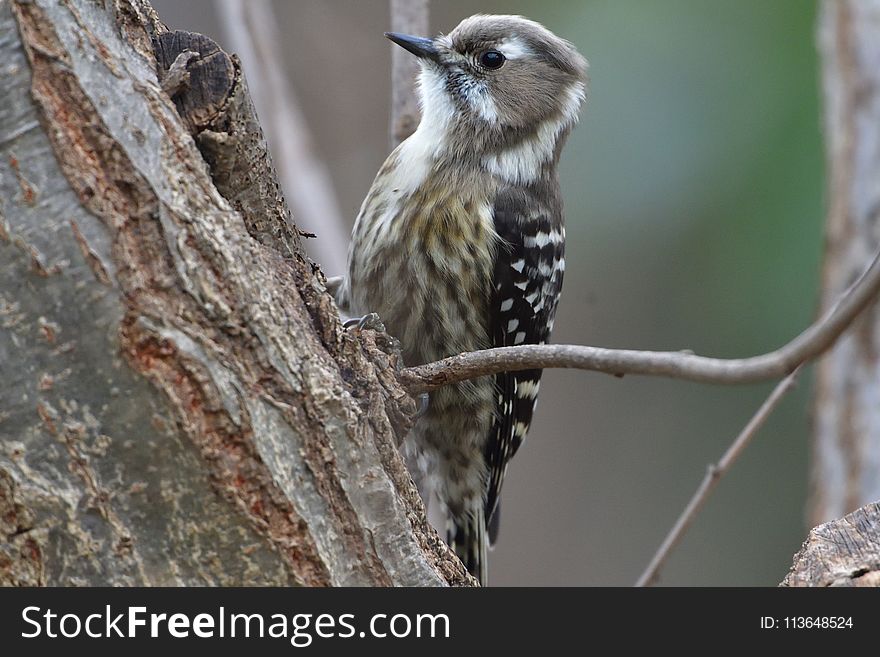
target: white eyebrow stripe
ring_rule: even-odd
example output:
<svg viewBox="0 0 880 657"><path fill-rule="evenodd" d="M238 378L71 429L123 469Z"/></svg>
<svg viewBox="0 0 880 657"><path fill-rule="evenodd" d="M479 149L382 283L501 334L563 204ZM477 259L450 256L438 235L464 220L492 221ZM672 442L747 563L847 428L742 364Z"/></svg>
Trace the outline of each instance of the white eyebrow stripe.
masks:
<svg viewBox="0 0 880 657"><path fill-rule="evenodd" d="M513 60L519 59L533 54L533 52L523 40L516 36L512 36L504 39L499 43L497 49L504 55L506 59Z"/></svg>

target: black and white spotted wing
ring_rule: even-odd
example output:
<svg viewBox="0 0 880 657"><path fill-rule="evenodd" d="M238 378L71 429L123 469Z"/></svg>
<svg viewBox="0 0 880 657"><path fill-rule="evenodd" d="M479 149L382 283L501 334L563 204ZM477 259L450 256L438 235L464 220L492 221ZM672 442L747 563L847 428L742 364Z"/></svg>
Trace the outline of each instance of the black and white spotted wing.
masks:
<svg viewBox="0 0 880 657"><path fill-rule="evenodd" d="M501 239L495 259L491 331L494 346L548 343L552 328L564 273L564 229L558 191L554 182L525 188L510 188L499 193L493 208L495 229ZM486 447L486 457L489 470L485 518L490 528L490 538L494 543L498 523L491 520L497 509L501 488L508 463L522 443L530 425L537 398L541 369L498 374L496 378L497 393L495 418Z"/></svg>

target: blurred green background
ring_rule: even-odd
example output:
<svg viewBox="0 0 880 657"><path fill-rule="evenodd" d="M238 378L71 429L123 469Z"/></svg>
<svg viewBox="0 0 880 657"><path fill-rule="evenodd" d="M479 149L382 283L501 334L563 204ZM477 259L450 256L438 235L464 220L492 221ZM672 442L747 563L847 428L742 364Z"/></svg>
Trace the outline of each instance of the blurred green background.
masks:
<svg viewBox="0 0 880 657"><path fill-rule="evenodd" d="M472 13L519 13L535 19L576 44L592 65L587 109L565 152L560 170L567 211L567 273L554 342L648 349L692 349L707 356L746 356L776 348L805 327L815 316L821 250L824 190L817 61L814 45L815 5L805 0L683 0L483 1L444 0L432 2L432 31L448 31ZM495 585L629 585L635 581L705 473L751 416L773 385L721 387L631 377L620 380L588 372L547 371L535 423L506 480L501 538L490 559L490 580ZM329 167L342 210L351 221L387 152L390 46L381 34L390 27L386 0L291 0L275 2L289 74L312 132L316 149ZM804 537L809 445L809 377L804 378L718 489L664 570L661 585L775 585L783 578ZM172 27L203 32L225 42L211 1L153 0L160 15Z"/></svg>

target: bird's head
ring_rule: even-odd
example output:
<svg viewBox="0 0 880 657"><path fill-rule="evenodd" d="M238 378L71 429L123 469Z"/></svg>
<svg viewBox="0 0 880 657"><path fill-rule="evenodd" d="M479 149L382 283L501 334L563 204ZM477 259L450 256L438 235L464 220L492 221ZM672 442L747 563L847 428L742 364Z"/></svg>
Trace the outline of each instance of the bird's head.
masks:
<svg viewBox="0 0 880 657"><path fill-rule="evenodd" d="M494 141L527 138L549 125L568 128L576 121L579 108L585 97L587 62L568 41L560 38L538 23L518 16L496 15L477 15L464 19L450 34L429 38L393 33L385 34L389 39L419 57L421 65L420 90L424 123L429 122L434 131L459 131L465 134L477 134Z"/></svg>

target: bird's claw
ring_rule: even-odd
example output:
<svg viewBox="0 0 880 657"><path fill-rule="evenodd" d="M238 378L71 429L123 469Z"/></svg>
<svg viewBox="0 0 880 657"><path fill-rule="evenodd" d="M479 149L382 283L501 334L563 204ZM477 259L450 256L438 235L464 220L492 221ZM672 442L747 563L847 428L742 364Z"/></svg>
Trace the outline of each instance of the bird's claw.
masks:
<svg viewBox="0 0 880 657"><path fill-rule="evenodd" d="M343 323L343 327L347 330L354 329L358 331L367 330L373 330L382 334L386 330L377 313L371 312L361 317L348 319Z"/></svg>
<svg viewBox="0 0 880 657"><path fill-rule="evenodd" d="M417 396L418 405L418 409L415 415L416 419L423 417L428 411L430 398L429 393L425 392L421 393Z"/></svg>

